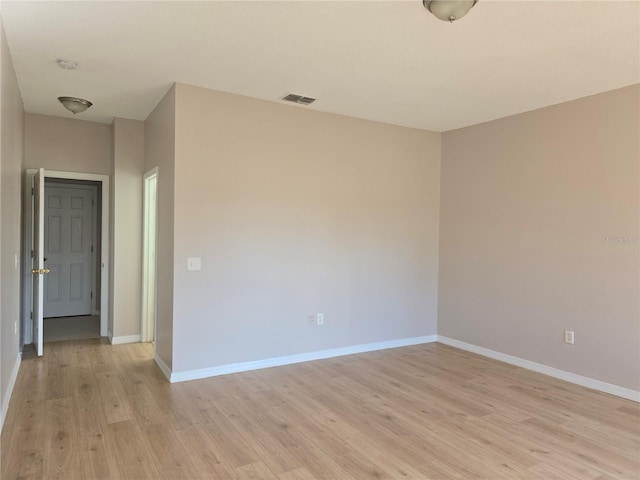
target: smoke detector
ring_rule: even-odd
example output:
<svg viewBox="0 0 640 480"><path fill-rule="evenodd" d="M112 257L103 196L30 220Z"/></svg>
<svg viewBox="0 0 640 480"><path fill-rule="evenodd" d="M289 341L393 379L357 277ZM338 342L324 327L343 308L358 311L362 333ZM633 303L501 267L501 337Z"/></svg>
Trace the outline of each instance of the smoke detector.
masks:
<svg viewBox="0 0 640 480"><path fill-rule="evenodd" d="M58 59L57 62L58 66L63 69L68 70L74 70L78 67L77 63L67 59Z"/></svg>

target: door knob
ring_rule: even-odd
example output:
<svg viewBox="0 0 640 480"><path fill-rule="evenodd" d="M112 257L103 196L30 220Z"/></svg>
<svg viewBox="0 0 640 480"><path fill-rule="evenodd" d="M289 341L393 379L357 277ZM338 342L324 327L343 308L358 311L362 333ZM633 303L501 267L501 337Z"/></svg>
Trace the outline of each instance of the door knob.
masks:
<svg viewBox="0 0 640 480"><path fill-rule="evenodd" d="M50 269L32 269L32 274L43 274L50 273Z"/></svg>

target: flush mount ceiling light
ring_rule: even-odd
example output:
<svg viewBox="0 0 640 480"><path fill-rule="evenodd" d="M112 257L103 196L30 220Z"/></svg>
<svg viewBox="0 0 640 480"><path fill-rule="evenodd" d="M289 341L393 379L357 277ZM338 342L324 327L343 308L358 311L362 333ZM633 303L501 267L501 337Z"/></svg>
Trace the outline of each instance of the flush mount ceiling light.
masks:
<svg viewBox="0 0 640 480"><path fill-rule="evenodd" d="M73 97L58 97L58 99L66 109L70 111L74 114L83 112L92 106L92 102L84 99Z"/></svg>
<svg viewBox="0 0 640 480"><path fill-rule="evenodd" d="M453 22L461 18L467 14L472 7L476 4L478 0L423 0L424 7L432 13L436 17L441 20L446 21Z"/></svg>

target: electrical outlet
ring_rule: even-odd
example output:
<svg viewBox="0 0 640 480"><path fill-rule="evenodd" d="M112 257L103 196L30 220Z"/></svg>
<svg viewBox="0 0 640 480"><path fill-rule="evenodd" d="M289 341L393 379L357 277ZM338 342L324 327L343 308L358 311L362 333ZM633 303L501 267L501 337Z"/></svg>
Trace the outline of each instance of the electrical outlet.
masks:
<svg viewBox="0 0 640 480"><path fill-rule="evenodd" d="M574 331L570 330L565 330L564 333L564 340L566 344L574 344L575 338Z"/></svg>
<svg viewBox="0 0 640 480"><path fill-rule="evenodd" d="M316 315L309 315L308 322L309 326L313 326L316 325L317 322Z"/></svg>
<svg viewBox="0 0 640 480"><path fill-rule="evenodd" d="M324 323L324 314L322 313L318 313L316 316L317 321L317 325L323 325Z"/></svg>
<svg viewBox="0 0 640 480"><path fill-rule="evenodd" d="M190 271L197 271L201 270L201 258L199 257L189 257L187 260L187 270Z"/></svg>

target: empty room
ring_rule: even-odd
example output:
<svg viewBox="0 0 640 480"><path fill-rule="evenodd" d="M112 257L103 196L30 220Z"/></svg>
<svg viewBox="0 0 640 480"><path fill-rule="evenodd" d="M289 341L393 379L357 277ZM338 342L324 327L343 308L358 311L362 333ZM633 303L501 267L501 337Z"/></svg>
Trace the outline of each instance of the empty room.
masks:
<svg viewBox="0 0 640 480"><path fill-rule="evenodd" d="M640 1L525 0L253 1L1 1L0 6L0 402L0 477L4 479L195 479L640 480Z"/></svg>

